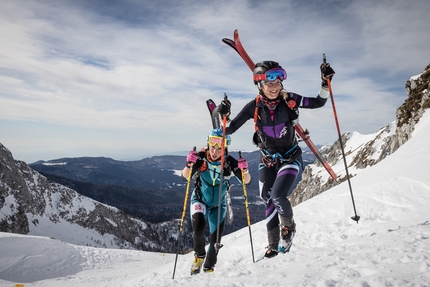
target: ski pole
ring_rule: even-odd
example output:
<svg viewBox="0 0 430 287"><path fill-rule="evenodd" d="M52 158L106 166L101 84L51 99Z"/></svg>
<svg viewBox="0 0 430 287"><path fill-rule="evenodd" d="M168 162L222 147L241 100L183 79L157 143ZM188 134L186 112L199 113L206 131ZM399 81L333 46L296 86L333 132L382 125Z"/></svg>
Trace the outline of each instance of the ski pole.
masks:
<svg viewBox="0 0 430 287"><path fill-rule="evenodd" d="M252 253L253 263L255 263L254 253L253 249L253 245L251 229L250 216L249 210L247 193L246 189L245 178L244 170L242 168L241 170L242 178L242 182L244 194L246 211L247 221L249 230L251 249ZM242 158L242 155L240 150L239 153L239 158Z"/></svg>
<svg viewBox="0 0 430 287"><path fill-rule="evenodd" d="M179 231L177 247L176 255L173 273L172 279L174 279L176 267L178 256L180 246L180 242L183 228L183 224L186 212L188 196L190 184L191 180L193 163L191 163L190 166L190 172L187 179L187 183L184 201L182 216L181 221L179 227ZM196 147L194 146L193 150L196 151Z"/></svg>
<svg viewBox="0 0 430 287"><path fill-rule="evenodd" d="M222 193L224 176L224 172L225 150L226 128L227 119L227 115L223 115L222 118L222 141L221 145L222 151L221 155L220 174L219 194L218 203L218 208L217 229L217 234L215 246L215 250L217 251L224 246L220 243L220 226L221 222L220 221L221 211ZM224 92L224 100L227 100L227 96Z"/></svg>
<svg viewBox="0 0 430 287"><path fill-rule="evenodd" d="M354 216L350 218L354 220L358 223L358 222L360 218L357 214L354 200L352 188L349 174L348 169L346 158L343 145L342 140L341 132L339 124L335 105L334 98L331 85L331 82L329 78L326 79L327 82L331 100L334 116L337 129L338 133L339 140L343 157L344 164L347 178L349 186L352 202L355 215L356 216ZM324 53L323 56L323 64L325 68L326 62L326 57Z"/></svg>

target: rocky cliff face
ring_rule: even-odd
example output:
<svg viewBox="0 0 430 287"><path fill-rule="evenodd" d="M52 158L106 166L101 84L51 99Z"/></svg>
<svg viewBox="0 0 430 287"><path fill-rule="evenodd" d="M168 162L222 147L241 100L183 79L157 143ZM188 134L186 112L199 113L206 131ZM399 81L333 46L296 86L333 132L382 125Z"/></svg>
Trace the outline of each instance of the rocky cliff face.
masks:
<svg viewBox="0 0 430 287"><path fill-rule="evenodd" d="M171 252L176 252L178 221L172 221L161 224L150 224L134 218L127 215L119 209L97 202L81 195L71 189L59 184L49 182L46 178L27 166L24 162L15 160L7 148L0 144L0 232L49 236L74 244L101 247L134 249L150 251ZM191 238L185 238L182 242L191 242ZM188 248L187 244L183 244L182 248ZM188 228L187 220L184 229Z"/></svg>
<svg viewBox="0 0 430 287"><path fill-rule="evenodd" d="M396 120L381 129L373 135L364 136L349 132L342 135L342 142L344 146L349 175L352 177L369 166L373 166L394 152L410 138L416 124L417 124L425 110L430 107L429 90L430 84L430 66L429 64L421 74L413 77L406 82L405 87L408 96L404 103L396 110ZM339 141L337 141L330 147L324 147L321 151L338 176L338 181L331 180L321 165L317 162L306 167L302 175L302 180L294 191L290 198L293 205L296 205L323 192L340 183L347 180L341 149Z"/></svg>
<svg viewBox="0 0 430 287"><path fill-rule="evenodd" d="M423 73L413 77L405 83L405 88L408 96L403 105L397 109L396 116L397 128L390 151L394 152L395 150L409 139L416 123L418 123L424 111L430 107L430 63L425 69Z"/></svg>

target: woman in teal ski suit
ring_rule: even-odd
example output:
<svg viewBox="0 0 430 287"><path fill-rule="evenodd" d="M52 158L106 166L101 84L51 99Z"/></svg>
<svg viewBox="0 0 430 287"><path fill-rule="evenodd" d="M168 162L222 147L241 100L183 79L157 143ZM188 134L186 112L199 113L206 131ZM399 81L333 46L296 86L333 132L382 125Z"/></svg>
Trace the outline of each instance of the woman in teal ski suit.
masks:
<svg viewBox="0 0 430 287"><path fill-rule="evenodd" d="M230 136L226 137L224 142L225 150L224 152L225 156L223 176L221 192L221 202L219 202L221 171L222 141L222 129L214 129L208 137L207 147L198 153L192 150L187 157L187 164L182 173L183 178L188 178L190 171L195 182L195 188L192 194L190 211L192 220L195 257L191 267L191 274L198 274L205 258L204 266L203 268L205 272L212 272L217 261L217 249L214 243L220 243L223 232L226 213L226 195L229 189L229 179L234 174L241 183L242 179L242 170L244 173L245 184L249 184L251 178L247 169L248 165L244 157L237 160L228 154L227 146L230 144ZM206 256L205 243L205 235L206 221L208 221L210 234L210 244ZM218 225L218 212L220 212L220 222ZM220 235L217 241L217 234Z"/></svg>

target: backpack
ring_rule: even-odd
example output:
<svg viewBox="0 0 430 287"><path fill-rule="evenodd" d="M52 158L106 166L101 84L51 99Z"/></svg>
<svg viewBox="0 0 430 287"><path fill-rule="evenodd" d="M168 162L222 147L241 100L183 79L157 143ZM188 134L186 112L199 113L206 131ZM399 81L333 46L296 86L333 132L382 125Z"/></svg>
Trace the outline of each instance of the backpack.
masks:
<svg viewBox="0 0 430 287"><path fill-rule="evenodd" d="M261 94L257 95L255 99L256 102L256 106L254 112L254 126L255 132L253 138L253 143L257 146L261 148L261 144L265 145L265 138L262 133L264 132L258 130L259 129L257 123L260 117L258 113L261 104L259 104L263 95L259 95ZM286 100L285 98L285 103L287 107L288 118L289 118L292 125L293 126L297 123L298 123L299 112L296 101L295 100L291 98L290 93L287 93L288 96ZM278 104L280 104L284 101L282 101Z"/></svg>

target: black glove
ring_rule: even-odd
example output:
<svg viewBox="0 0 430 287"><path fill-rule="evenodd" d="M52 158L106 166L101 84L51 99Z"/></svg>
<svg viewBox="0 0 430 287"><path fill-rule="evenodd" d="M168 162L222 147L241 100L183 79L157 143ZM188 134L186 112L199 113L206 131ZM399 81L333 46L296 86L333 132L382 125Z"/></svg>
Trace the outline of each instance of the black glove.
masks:
<svg viewBox="0 0 430 287"><path fill-rule="evenodd" d="M331 83L333 76L335 73L335 72L331 67L329 63L324 63L320 65L321 74L322 84L321 84L323 88L328 88L327 78L328 80L329 78Z"/></svg>
<svg viewBox="0 0 430 287"><path fill-rule="evenodd" d="M230 101L225 99L225 100L222 101L220 105L221 106L219 110L219 113L222 115L228 116L226 117L228 118L230 114L231 103Z"/></svg>

